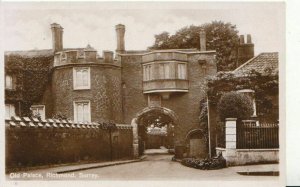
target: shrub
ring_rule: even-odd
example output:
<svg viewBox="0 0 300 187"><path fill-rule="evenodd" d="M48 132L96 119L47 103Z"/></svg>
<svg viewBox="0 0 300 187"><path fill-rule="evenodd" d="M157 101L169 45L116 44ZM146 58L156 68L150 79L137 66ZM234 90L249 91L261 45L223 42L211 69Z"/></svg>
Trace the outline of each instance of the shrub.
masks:
<svg viewBox="0 0 300 187"><path fill-rule="evenodd" d="M225 118L231 118L246 119L250 117L253 113L254 112L253 108L253 104L249 96L236 92L228 92L230 93L225 93L220 99L220 100L218 104L218 112L221 120L225 121Z"/></svg>
<svg viewBox="0 0 300 187"><path fill-rule="evenodd" d="M226 161L222 155L219 155L215 157L210 159L204 159L200 160L195 158L186 158L181 161L181 164L185 165L185 166L194 168L198 169L207 170L218 169L225 168L226 166Z"/></svg>

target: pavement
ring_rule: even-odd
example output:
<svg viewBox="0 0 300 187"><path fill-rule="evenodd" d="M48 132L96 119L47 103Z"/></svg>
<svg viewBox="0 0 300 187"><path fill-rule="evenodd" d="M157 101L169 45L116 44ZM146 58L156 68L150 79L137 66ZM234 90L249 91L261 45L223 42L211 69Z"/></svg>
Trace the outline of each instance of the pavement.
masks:
<svg viewBox="0 0 300 187"><path fill-rule="evenodd" d="M8 174L6 176L8 180L257 180L258 178L262 180L279 180L279 177L273 176L251 176L238 174L238 172L262 172L279 171L279 167L278 164L268 164L258 165L240 166L230 167L217 170L201 170L187 167L178 162L172 161L170 160L174 155L166 154L165 150L148 150L146 156L139 159L134 160L118 161L86 164L79 165L63 166L45 169L32 170L28 171Z"/></svg>
<svg viewBox="0 0 300 187"><path fill-rule="evenodd" d="M161 149L146 149L144 152L145 155L158 154L169 154L168 151L168 149L164 147L159 148Z"/></svg>

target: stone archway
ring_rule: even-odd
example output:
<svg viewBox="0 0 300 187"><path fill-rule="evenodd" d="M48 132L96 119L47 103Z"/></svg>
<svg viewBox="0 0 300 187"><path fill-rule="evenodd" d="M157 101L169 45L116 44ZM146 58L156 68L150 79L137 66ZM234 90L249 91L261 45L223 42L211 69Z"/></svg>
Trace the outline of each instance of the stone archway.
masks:
<svg viewBox="0 0 300 187"><path fill-rule="evenodd" d="M189 131L186 136L186 143L188 147L188 148L187 152L189 157L205 158L209 155L206 154L207 150L207 144L205 140L205 136L203 130L201 129L194 129L190 131Z"/></svg>
<svg viewBox="0 0 300 187"><path fill-rule="evenodd" d="M144 116L150 113L158 113L167 116L171 119L173 125L176 126L178 123L178 118L175 113L175 112L167 108L163 107L147 107L145 108L136 114L136 115L132 120L131 124L133 128L133 154L135 158L139 157L139 125L141 128L142 119Z"/></svg>

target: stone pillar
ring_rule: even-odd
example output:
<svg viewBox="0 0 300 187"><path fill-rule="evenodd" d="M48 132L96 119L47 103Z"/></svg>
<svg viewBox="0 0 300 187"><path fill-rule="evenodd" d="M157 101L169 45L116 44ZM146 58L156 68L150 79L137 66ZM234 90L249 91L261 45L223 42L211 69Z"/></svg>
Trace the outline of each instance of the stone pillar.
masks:
<svg viewBox="0 0 300 187"><path fill-rule="evenodd" d="M137 118L134 118L131 123L133 132L133 156L134 158L138 158L139 156L139 152L138 137L138 126L137 121L136 123Z"/></svg>
<svg viewBox="0 0 300 187"><path fill-rule="evenodd" d="M226 118L225 131L225 141L226 151L224 157L226 159L227 163L227 165L234 165L236 157L236 120L238 119L234 118Z"/></svg>

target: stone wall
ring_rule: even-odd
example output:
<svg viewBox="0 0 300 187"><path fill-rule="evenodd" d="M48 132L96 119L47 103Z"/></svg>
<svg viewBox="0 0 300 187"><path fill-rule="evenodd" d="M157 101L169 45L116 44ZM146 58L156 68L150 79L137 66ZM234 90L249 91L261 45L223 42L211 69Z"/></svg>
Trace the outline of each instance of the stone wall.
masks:
<svg viewBox="0 0 300 187"><path fill-rule="evenodd" d="M104 123L98 124L100 123L77 124L70 121L53 119L43 120L39 120L35 118L30 119L26 117L22 118L14 117L10 120L5 120L6 130L6 161L6 172L11 171L25 169L29 167L49 165L82 162L95 162L116 160L133 158L132 141L132 127L129 125L119 125Z"/></svg>
<svg viewBox="0 0 300 187"><path fill-rule="evenodd" d="M237 149L236 152L236 158L229 163L227 164L232 166L234 165L238 165L257 164L275 163L279 163L279 149ZM216 148L216 150L217 154L222 153L222 155L225 155L226 149L224 148Z"/></svg>

